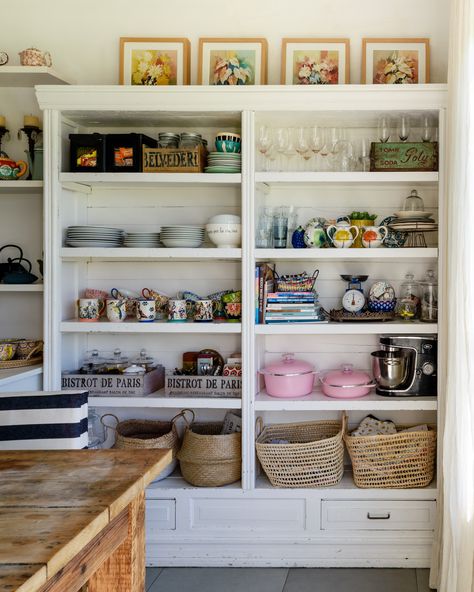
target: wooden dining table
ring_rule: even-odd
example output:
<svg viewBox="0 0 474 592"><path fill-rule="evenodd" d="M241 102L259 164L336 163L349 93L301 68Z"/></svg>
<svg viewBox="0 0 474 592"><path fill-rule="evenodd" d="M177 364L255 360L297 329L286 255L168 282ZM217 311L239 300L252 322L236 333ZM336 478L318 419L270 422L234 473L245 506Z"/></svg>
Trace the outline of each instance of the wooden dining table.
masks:
<svg viewBox="0 0 474 592"><path fill-rule="evenodd" d="M145 488L171 461L171 450L79 450L75 451L22 451L0 452L0 592L76 592L86 585L88 592L143 592L145 584Z"/></svg>

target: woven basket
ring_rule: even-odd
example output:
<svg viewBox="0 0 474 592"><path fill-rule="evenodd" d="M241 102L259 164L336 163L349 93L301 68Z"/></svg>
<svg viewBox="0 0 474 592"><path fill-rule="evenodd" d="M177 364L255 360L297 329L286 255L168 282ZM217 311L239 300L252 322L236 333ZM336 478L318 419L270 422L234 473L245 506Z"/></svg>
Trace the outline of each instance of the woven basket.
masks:
<svg viewBox="0 0 474 592"><path fill-rule="evenodd" d="M339 482L343 475L343 432L345 428L344 418L343 423L336 421L323 421L283 424L266 426L256 440L256 449L258 458L272 485L276 487L299 488L311 488L333 486ZM289 444L270 443L277 439L288 440ZM261 417L256 421L261 424Z"/></svg>
<svg viewBox="0 0 474 592"><path fill-rule="evenodd" d="M106 414L101 417L101 422L107 429L111 429L115 431L115 441L114 448L121 449L170 449L172 452L172 461L157 477L155 481L162 480L171 474L177 466L177 455L180 448L180 439L176 425L176 421L182 417L186 420L186 412L190 412L194 420L194 414L191 410L185 409L178 414L169 421L141 420L136 419L121 421L113 414ZM115 419L117 425L111 426L104 422L105 417L111 417Z"/></svg>
<svg viewBox="0 0 474 592"><path fill-rule="evenodd" d="M351 436L345 431L344 440L352 461L353 475L356 486L362 488L418 488L428 486L433 479L435 468L437 434L433 426L429 426L429 431L401 432L391 435L361 436ZM404 429L411 426L398 426L398 429Z"/></svg>
<svg viewBox="0 0 474 592"><path fill-rule="evenodd" d="M178 455L183 478L194 486L212 487L226 485L238 481L241 477L241 433L235 433L220 435L223 423L204 423L202 424L194 424L186 429L181 449Z"/></svg>
<svg viewBox="0 0 474 592"><path fill-rule="evenodd" d="M319 270L315 270L312 276L308 276L306 272L300 274L280 276L275 272L275 292L295 292L312 291L316 280L319 274Z"/></svg>

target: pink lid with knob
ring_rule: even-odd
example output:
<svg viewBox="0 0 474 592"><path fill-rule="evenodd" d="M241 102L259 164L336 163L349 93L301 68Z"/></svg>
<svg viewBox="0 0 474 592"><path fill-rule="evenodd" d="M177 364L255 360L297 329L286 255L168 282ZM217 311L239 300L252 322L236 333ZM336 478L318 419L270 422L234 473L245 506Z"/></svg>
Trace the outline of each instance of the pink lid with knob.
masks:
<svg viewBox="0 0 474 592"><path fill-rule="evenodd" d="M282 354L282 360L266 367L259 372L266 375L281 376L288 376L303 375L313 373L315 370L314 366L306 361L294 359L294 354L290 353Z"/></svg>
<svg viewBox="0 0 474 592"><path fill-rule="evenodd" d="M365 372L356 369L355 371L352 364L343 364L340 370L333 370L326 373L322 379L323 384L330 386L348 386L353 387L370 385L372 381L369 375Z"/></svg>

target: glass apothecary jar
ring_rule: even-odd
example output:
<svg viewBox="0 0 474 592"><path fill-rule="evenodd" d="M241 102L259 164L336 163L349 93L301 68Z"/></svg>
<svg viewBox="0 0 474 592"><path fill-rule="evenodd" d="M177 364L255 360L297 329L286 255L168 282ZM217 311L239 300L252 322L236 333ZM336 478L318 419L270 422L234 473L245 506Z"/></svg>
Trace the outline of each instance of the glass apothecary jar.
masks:
<svg viewBox="0 0 474 592"><path fill-rule="evenodd" d="M438 287L436 278L433 270L428 270L425 278L421 283L421 316L420 320L424 322L437 322L438 314Z"/></svg>
<svg viewBox="0 0 474 592"><path fill-rule="evenodd" d="M420 317L420 287L418 282L414 279L414 275L408 272L405 276L405 281L401 284L396 311L397 316L398 316L404 320L414 320Z"/></svg>

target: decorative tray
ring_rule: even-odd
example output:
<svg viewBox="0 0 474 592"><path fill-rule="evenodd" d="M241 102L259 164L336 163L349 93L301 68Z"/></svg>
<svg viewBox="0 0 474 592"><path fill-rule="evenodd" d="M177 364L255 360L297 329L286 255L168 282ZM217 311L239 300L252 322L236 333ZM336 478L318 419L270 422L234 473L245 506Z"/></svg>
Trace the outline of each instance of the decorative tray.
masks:
<svg viewBox="0 0 474 592"><path fill-rule="evenodd" d="M375 321L380 322L391 321L395 319L395 314L392 312L373 312L367 311L356 313L351 313L341 309L332 309L330 312L330 317L331 321L345 322L362 321Z"/></svg>
<svg viewBox="0 0 474 592"><path fill-rule="evenodd" d="M42 363L43 359L42 355L28 359L15 359L7 361L0 361L0 370L5 369L11 369L30 366L35 365Z"/></svg>

